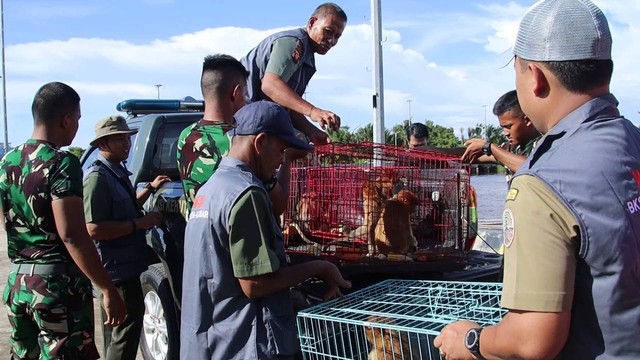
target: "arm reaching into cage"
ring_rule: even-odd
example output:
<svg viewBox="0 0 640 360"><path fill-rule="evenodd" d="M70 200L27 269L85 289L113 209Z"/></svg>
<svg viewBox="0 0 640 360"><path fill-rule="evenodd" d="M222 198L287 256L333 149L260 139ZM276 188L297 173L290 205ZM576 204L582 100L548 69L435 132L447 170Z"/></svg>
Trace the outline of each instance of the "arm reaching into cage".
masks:
<svg viewBox="0 0 640 360"><path fill-rule="evenodd" d="M320 278L328 284L328 290L324 297L329 298L340 295L340 288L350 288L351 284L343 278L335 265L329 262L320 260L312 261L306 263L287 266L279 248L282 235L271 213L265 191L257 188L250 188L239 198L231 211L231 215L229 219L229 251L234 274L238 281L243 292L247 298L254 300L288 289L310 278Z"/></svg>
<svg viewBox="0 0 640 360"><path fill-rule="evenodd" d="M261 298L277 292L287 290L291 287L297 285L310 278L318 278L323 280L327 283L328 288L324 295L324 299L327 300L342 295L340 289L350 289L351 283L343 278L336 266L328 261L318 260L308 262L291 266L281 267L273 272L262 275L237 279L246 297L253 300Z"/></svg>

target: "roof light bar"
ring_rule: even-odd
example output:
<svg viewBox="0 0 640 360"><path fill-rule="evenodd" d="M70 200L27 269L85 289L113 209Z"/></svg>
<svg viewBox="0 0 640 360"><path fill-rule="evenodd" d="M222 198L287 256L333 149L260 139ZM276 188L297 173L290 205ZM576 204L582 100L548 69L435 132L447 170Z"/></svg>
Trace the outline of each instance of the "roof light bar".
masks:
<svg viewBox="0 0 640 360"><path fill-rule="evenodd" d="M117 111L125 112L130 115L146 114L153 113L182 112L199 112L204 111L204 102L189 98L186 100L171 100L135 99L131 99L120 102L116 107Z"/></svg>

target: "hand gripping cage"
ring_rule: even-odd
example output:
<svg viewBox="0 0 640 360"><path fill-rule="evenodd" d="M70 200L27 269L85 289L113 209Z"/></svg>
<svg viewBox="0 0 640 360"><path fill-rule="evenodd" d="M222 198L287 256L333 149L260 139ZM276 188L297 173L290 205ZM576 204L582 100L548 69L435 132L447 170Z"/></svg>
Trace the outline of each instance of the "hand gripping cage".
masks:
<svg viewBox="0 0 640 360"><path fill-rule="evenodd" d="M411 280L387 280L377 284L328 302L300 311L297 316L298 335L304 359L405 360L440 359L439 351L433 346L433 341L445 325L455 321L465 319L470 320L484 327L499 322L507 312L499 306L502 285L497 283L459 282Z"/></svg>
<svg viewBox="0 0 640 360"><path fill-rule="evenodd" d="M414 150L379 144L364 143L360 144L331 144L317 147L312 154L294 163L291 170L289 202L283 218L285 241L288 253L324 257L348 262L401 261L426 262L436 254L464 252L470 231L468 223L469 166L461 162L459 156L427 150Z"/></svg>

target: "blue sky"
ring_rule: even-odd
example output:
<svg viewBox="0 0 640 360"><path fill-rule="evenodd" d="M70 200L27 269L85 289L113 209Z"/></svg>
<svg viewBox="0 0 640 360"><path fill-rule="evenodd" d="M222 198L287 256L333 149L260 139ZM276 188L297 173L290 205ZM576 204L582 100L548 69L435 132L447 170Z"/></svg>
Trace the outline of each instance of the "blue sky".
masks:
<svg viewBox="0 0 640 360"><path fill-rule="evenodd" d="M116 113L115 106L121 100L132 98L156 98L156 84L161 84L161 98L181 98L188 95L200 98L199 81L202 59L208 54L227 53L240 58L265 37L277 30L304 25L318 2L286 0L253 1L209 0L4 0L4 20L9 140L15 146L31 136L32 126L30 106L35 90L48 81L64 81L78 91L82 99L81 127L72 145L85 148L93 136L93 124L102 117ZM438 124L460 130L484 122L484 104L488 123L496 123L491 111L494 102L500 95L514 87L514 76L511 64L505 67L511 56L511 48L519 20L533 1L407 0L382 0L385 97L385 126L390 128L408 117L410 107L413 121L432 120ZM339 113L344 123L354 129L372 121L372 40L369 0L346 0L339 3L349 15L348 27L338 45L326 55L317 57L318 71L308 87L307 99L319 107ZM620 111L636 124L640 122L640 68L636 65L640 55L640 2L624 0L595 0L608 17L614 38L613 51L615 66L612 90L620 102Z"/></svg>

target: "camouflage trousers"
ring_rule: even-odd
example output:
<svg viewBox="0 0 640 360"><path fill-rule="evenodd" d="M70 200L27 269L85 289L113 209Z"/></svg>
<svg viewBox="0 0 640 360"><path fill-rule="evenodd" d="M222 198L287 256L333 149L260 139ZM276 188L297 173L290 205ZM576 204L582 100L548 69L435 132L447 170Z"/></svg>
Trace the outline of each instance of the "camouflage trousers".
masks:
<svg viewBox="0 0 640 360"><path fill-rule="evenodd" d="M35 275L10 273L3 296L12 330L10 340L12 347L12 359L99 359L94 340L93 302L90 281L83 275L58 274L54 275Z"/></svg>

